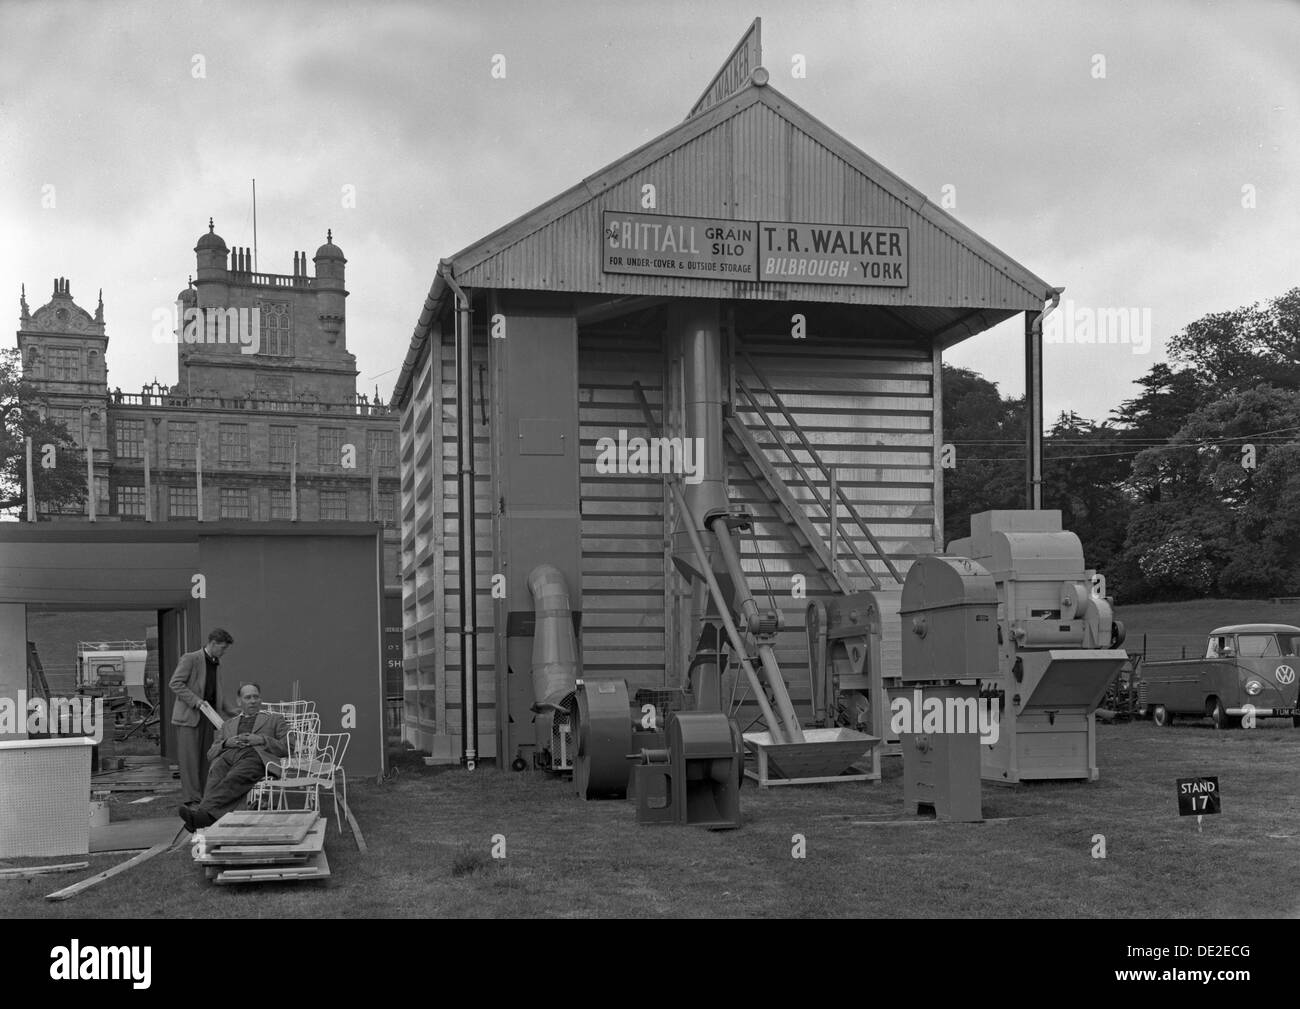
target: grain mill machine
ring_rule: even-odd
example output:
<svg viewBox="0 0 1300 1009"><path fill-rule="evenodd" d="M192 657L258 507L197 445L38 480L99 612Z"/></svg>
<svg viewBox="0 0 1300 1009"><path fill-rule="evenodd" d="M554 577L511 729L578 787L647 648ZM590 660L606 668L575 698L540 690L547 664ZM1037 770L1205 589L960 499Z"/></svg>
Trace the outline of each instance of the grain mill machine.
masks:
<svg viewBox="0 0 1300 1009"><path fill-rule="evenodd" d="M998 698L1003 716L997 743L981 747L983 778L1008 783L1034 779L1097 779L1094 711L1128 655L1121 647L1125 634L1104 594L1103 581L1084 567L1083 549L1076 534L1062 530L1059 510L1001 511L982 512L971 517L972 536L949 543L949 552L970 558L987 569L996 584L998 600L998 673L981 683L984 696Z"/></svg>
<svg viewBox="0 0 1300 1009"><path fill-rule="evenodd" d="M964 557L926 555L913 564L904 583L900 611L902 635L902 682L910 695L899 698L898 719L904 768L904 803L909 814L921 806L932 806L939 820L976 821L982 819L980 778L981 708L980 683L996 675L998 663L997 636L997 595L993 580L982 566Z"/></svg>

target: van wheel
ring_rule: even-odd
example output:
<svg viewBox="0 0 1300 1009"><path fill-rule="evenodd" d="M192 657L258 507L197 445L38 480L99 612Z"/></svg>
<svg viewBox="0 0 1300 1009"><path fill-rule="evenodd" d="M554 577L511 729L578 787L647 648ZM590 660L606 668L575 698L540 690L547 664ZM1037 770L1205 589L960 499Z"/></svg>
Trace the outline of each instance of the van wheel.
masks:
<svg viewBox="0 0 1300 1009"><path fill-rule="evenodd" d="M1156 705L1152 711L1152 719L1156 726L1165 727L1171 724L1173 720L1173 716L1164 705Z"/></svg>
<svg viewBox="0 0 1300 1009"><path fill-rule="evenodd" d="M1216 729L1222 730L1236 728L1240 728L1242 724L1242 716L1228 716L1219 699L1215 698L1214 703L1209 715Z"/></svg>

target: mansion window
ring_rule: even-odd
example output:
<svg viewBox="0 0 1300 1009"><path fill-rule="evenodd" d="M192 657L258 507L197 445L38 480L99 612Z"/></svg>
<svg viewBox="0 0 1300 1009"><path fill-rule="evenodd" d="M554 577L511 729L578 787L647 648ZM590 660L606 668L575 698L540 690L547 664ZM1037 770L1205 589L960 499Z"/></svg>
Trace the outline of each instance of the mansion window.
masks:
<svg viewBox="0 0 1300 1009"><path fill-rule="evenodd" d="M144 457L144 429L145 421L141 419L120 419L115 423L116 437L116 452L118 458L129 459L139 459Z"/></svg>
<svg viewBox="0 0 1300 1009"><path fill-rule="evenodd" d="M48 411L48 420L53 424L62 424L66 427L69 438L75 442L80 442L82 431L81 423L82 419L81 410L75 408L51 407Z"/></svg>
<svg viewBox="0 0 1300 1009"><path fill-rule="evenodd" d="M145 488L141 486L119 486L116 488L117 494L117 515L122 516L145 516Z"/></svg>
<svg viewBox="0 0 1300 1009"><path fill-rule="evenodd" d="M48 351L47 378L56 381L79 381L81 377L80 358L80 351L74 348L62 348L50 347Z"/></svg>
<svg viewBox="0 0 1300 1009"><path fill-rule="evenodd" d="M326 521L347 521L347 494L343 491L322 491L320 495L320 519Z"/></svg>
<svg viewBox="0 0 1300 1009"><path fill-rule="evenodd" d="M261 353L268 356L289 357L293 355L292 327L292 317L291 306L287 303L263 303L261 307L260 322Z"/></svg>
<svg viewBox="0 0 1300 1009"><path fill-rule="evenodd" d="M174 519L197 518L197 489L193 487L170 487L169 492L169 517Z"/></svg>
<svg viewBox="0 0 1300 1009"><path fill-rule="evenodd" d="M270 492L270 520L288 520L292 519L291 510L291 495L289 490L273 488Z"/></svg>
<svg viewBox="0 0 1300 1009"><path fill-rule="evenodd" d="M194 462L197 444L197 427L196 422L170 420L168 424L168 459L173 462Z"/></svg>
<svg viewBox="0 0 1300 1009"><path fill-rule="evenodd" d="M249 459L249 433L247 424L229 423L221 423L219 427L219 460L223 463L247 463Z"/></svg>
<svg viewBox="0 0 1300 1009"><path fill-rule="evenodd" d="M373 430L368 432L368 452L369 464L372 469L382 469L389 470L393 469L396 463L395 452L395 432L388 430Z"/></svg>
<svg viewBox="0 0 1300 1009"><path fill-rule="evenodd" d="M246 519L250 518L249 507L249 492L247 488L220 488L220 519Z"/></svg>
<svg viewBox="0 0 1300 1009"><path fill-rule="evenodd" d="M293 461L296 436L296 427L283 425L270 425L270 463L288 464Z"/></svg>
<svg viewBox="0 0 1300 1009"><path fill-rule="evenodd" d="M337 428L321 427L318 432L318 465L324 468L339 467L342 463L342 447L344 443L345 428Z"/></svg>

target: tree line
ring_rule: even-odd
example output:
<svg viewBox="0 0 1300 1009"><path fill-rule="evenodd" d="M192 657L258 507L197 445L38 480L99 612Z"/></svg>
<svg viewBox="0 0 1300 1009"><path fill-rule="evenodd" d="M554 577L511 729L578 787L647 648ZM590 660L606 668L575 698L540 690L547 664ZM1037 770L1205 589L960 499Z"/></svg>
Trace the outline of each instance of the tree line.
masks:
<svg viewBox="0 0 1300 1009"><path fill-rule="evenodd" d="M1168 342L1169 363L1156 363L1135 383L1139 390L1099 422L1064 411L1045 434L1043 452L1043 507L1061 510L1064 528L1080 535L1087 564L1106 574L1108 591L1125 603L1210 595L1251 598L1300 595L1300 290L1300 286L1266 303L1210 314L1192 323ZM945 542L969 534L969 515L990 508L1025 508L1025 400L1001 397L995 385L971 370L943 367L944 440L956 447L956 466L944 474Z"/></svg>

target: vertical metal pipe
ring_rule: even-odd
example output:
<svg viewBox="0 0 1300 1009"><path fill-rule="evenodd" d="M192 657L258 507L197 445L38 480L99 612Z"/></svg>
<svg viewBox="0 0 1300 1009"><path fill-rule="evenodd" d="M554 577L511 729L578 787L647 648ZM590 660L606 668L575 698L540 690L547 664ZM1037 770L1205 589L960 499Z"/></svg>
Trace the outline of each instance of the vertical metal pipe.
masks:
<svg viewBox="0 0 1300 1009"><path fill-rule="evenodd" d="M681 347L683 392L682 407L684 421L683 452L689 443L699 449L695 462L698 478L686 484L685 495L689 508L687 514L698 523L710 512L727 508L722 410L723 391L722 344L719 306L715 301L684 301L672 303L669 310L668 331Z"/></svg>
<svg viewBox="0 0 1300 1009"><path fill-rule="evenodd" d="M682 527L695 553L699 567L718 610L719 615L743 671L747 678L763 717L770 729L773 742L780 743L787 741L777 718L768 702L760 681L747 656L743 641L731 617L729 600L725 598L713 573L709 556L697 527L701 525L700 520L691 516L689 506L681 487L682 477L665 473L665 482L673 493L679 509L684 515ZM652 435L659 436L659 431L639 382L633 381L633 389Z"/></svg>
<svg viewBox="0 0 1300 1009"><path fill-rule="evenodd" d="M1041 511L1042 505L1043 376L1042 343L1042 326L1044 318L1058 305L1064 288L1052 288L1046 308L1031 316L1026 314L1025 342L1026 392L1026 508Z"/></svg>
<svg viewBox="0 0 1300 1009"><path fill-rule="evenodd" d="M942 346L939 339L935 338L932 345L932 460L934 509L933 540L935 553L942 553L945 547L944 530L944 473L942 467L942 458L944 434L943 399Z"/></svg>
<svg viewBox="0 0 1300 1009"><path fill-rule="evenodd" d="M474 770L477 762L477 614L474 523L475 519L473 421L473 376L472 331L468 298L454 279L451 263L443 259L438 269L455 295L455 336L457 379L457 443L460 575L459 579L461 616L462 714L463 759L468 770Z"/></svg>
<svg viewBox="0 0 1300 1009"><path fill-rule="evenodd" d="M1042 368L1041 354L1042 346L1038 328L1041 320L1041 312L1035 314L1025 313L1025 346L1024 350L1026 403L1025 408L1026 440L1026 508L1032 510L1041 509Z"/></svg>
<svg viewBox="0 0 1300 1009"><path fill-rule="evenodd" d="M27 521L36 522L35 493L33 479L33 445L32 440L30 436L25 438L26 454L26 479Z"/></svg>
<svg viewBox="0 0 1300 1009"><path fill-rule="evenodd" d="M297 445L296 438L291 440L290 483L290 520L296 522L298 518L297 495Z"/></svg>

